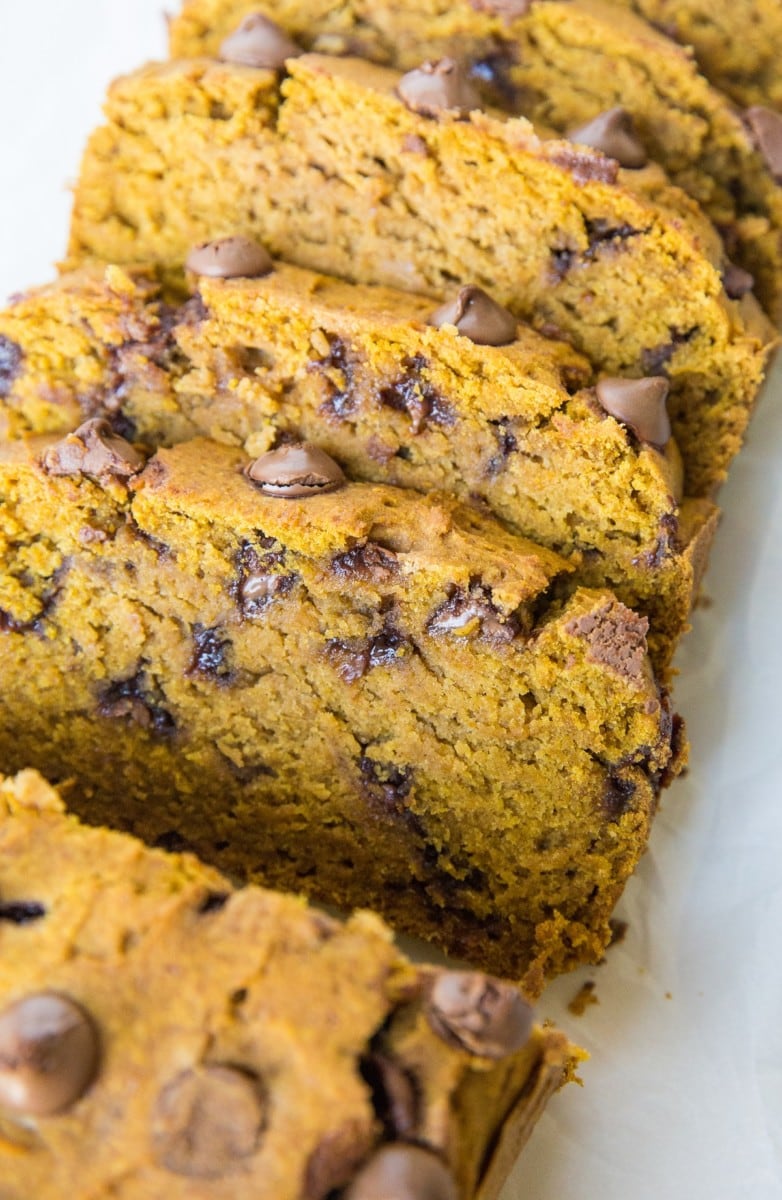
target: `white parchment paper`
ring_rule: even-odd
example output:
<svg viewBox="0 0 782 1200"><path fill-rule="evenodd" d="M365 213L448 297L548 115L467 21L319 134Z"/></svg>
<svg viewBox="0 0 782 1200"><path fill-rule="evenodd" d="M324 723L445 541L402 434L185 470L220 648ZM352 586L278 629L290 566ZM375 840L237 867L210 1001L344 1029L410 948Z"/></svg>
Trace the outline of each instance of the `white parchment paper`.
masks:
<svg viewBox="0 0 782 1200"><path fill-rule="evenodd" d="M680 653L676 705L687 719L693 747L689 775L667 792L648 853L618 912L630 925L624 942L611 949L603 966L560 980L540 1005L593 1054L583 1071L584 1089L569 1087L552 1102L506 1189L503 1200L782 1200L782 639L782 371L766 388L748 443L721 498L726 511L705 587L710 603L696 613L695 628ZM109 78L165 52L161 0L0 0L0 297L52 277L51 263L64 253L69 202L66 181L74 179L83 142L96 121ZM585 980L594 980L598 1002L577 1019L565 1007Z"/></svg>

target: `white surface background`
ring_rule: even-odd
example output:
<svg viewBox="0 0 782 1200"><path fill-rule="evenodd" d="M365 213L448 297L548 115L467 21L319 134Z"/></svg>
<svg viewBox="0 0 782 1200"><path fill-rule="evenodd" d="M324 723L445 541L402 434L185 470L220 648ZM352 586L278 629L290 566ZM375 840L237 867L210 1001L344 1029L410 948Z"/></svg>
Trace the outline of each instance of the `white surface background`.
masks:
<svg viewBox="0 0 782 1200"><path fill-rule="evenodd" d="M690 775L667 793L649 852L618 911L630 922L626 941L610 951L605 965L558 982L542 1001L541 1010L561 1022L594 1056L583 1070L585 1089L569 1088L553 1101L505 1192L511 1200L782 1200L782 728L779 723L782 656L778 626L782 587L782 371L766 392L747 446L722 497L726 512L706 586L712 605L696 613L696 628L681 652L677 705L688 721L693 748ZM74 179L84 138L97 119L105 84L113 76L165 51L161 0L0 0L0 297L51 277L51 263L64 252L69 198L65 182ZM594 979L599 1003L575 1019L564 1008L584 979Z"/></svg>

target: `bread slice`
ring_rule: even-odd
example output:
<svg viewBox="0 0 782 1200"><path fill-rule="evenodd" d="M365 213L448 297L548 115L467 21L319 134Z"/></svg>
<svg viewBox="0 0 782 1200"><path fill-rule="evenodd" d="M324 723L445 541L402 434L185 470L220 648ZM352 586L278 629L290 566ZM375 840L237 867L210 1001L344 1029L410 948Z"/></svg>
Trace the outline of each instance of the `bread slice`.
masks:
<svg viewBox="0 0 782 1200"><path fill-rule="evenodd" d="M102 1196L187 1196L189 1200L322 1200L344 1186L346 1196L367 1197L367 1173L399 1164L444 1189L437 1194L494 1200L503 1177L502 1146L525 1141L551 1093L571 1076L580 1054L557 1029L533 1024L533 1011L513 986L485 975L414 966L393 946L389 930L371 913L358 913L342 924L296 899L251 887L241 890L191 856L149 849L126 835L81 825L37 772L0 779L0 1100L3 1105L3 1193L45 1200ZM47 1021L46 1059L38 1069L35 1019Z"/></svg>
<svg viewBox="0 0 782 1200"><path fill-rule="evenodd" d="M218 55L223 40L249 12L261 11L279 22L308 48L366 56L404 71L448 54L468 61L488 103L518 113L565 136L618 106L632 117L641 149L663 166L672 181L693 195L724 234L731 257L754 276L758 295L775 319L782 317L782 191L772 170L730 100L709 84L687 51L634 13L601 0L546 0L515 4L502 0L459 0L447 4L440 0L352 0L347 4L312 9L310 1L187 0L182 14L171 25L171 45L174 56ZM743 13L744 27L735 44L746 48L745 29L761 33ZM776 4L777 40L782 36L782 17ZM739 21L740 5L732 18Z"/></svg>
<svg viewBox="0 0 782 1200"><path fill-rule="evenodd" d="M278 73L200 60L153 65L113 85L108 99L107 122L90 140L76 193L70 260L96 258L121 263L155 260L175 274L193 244L230 233L258 237L275 256L363 283L380 283L443 298L462 283L483 286L501 304L546 330L557 329L610 376L666 373L671 382L670 414L685 464L688 495L706 495L721 481L740 443L760 385L770 344L767 324L752 325L752 298L731 302L723 288L716 242L705 244L704 222L683 192L660 185L653 201L630 192L612 160L565 142L541 142L527 122L473 114L463 121L450 112L436 119L416 114L396 95L399 75L357 60L307 56L289 61L290 75L280 91Z"/></svg>
<svg viewBox="0 0 782 1200"><path fill-rule="evenodd" d="M163 303L153 272L85 268L24 296L0 314L0 343L10 364L0 414L7 436L68 431L89 416L108 415L115 429L151 445L170 445L200 434L259 453L287 438L310 439L336 458L352 477L428 490L440 489L484 503L516 531L570 559L578 584L611 587L622 601L650 619L649 648L658 674L666 671L697 594L718 514L709 501L681 499L681 466L672 440L663 454L607 413L597 400L589 364L565 343L548 340L521 324L506 345L481 345L449 326L432 327L433 300L385 288L353 285L280 262L263 278L199 279L197 295L176 309Z"/></svg>
<svg viewBox="0 0 782 1200"><path fill-rule="evenodd" d="M741 106L764 105L782 111L782 73L778 67L782 56L782 11L776 0L674 0L611 0L635 10L665 33L693 51L700 67L712 82Z"/></svg>
<svg viewBox="0 0 782 1200"><path fill-rule="evenodd" d="M610 913L644 847L660 790L681 766L681 729L650 671L642 620L607 592L581 589L562 602L555 597L565 561L504 530L495 520L453 500L377 484L346 484L325 455L257 460L253 482L243 452L201 438L159 451L149 462L96 421L48 449L37 465L22 442L6 443L0 478L0 534L4 547L0 594L0 760L12 771L27 762L55 779L77 778L76 811L91 821L127 827L150 843L188 846L237 877L262 880L348 907L373 906L401 929L427 938L477 965L539 985L544 975L599 957L609 937Z"/></svg>

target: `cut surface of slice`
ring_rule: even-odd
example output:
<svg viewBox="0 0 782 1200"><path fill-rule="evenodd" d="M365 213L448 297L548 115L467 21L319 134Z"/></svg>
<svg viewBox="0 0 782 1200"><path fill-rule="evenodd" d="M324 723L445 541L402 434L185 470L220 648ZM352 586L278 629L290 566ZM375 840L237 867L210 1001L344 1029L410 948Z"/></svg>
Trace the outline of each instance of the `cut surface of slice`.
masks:
<svg viewBox="0 0 782 1200"><path fill-rule="evenodd" d="M187 855L148 848L126 835L81 825L36 771L0 779L0 1107L3 1120L3 1195L51 1200L109 1195L128 1200L321 1200L359 1185L366 1170L383 1168L390 1158L443 1185L442 1195L494 1200L503 1176L502 1143L523 1144L552 1092L570 1077L579 1054L557 1030L534 1024L532 1010L514 986L486 975L413 966L393 945L389 930L372 913L357 913L343 924L307 907L301 900L251 887L236 891L222 875Z"/></svg>
<svg viewBox="0 0 782 1200"><path fill-rule="evenodd" d="M498 303L547 332L559 331L608 375L664 374L671 383L670 415L685 465L687 494L705 496L721 482L740 443L762 379L772 335L751 295L733 302L724 291L718 250L704 242L703 222L684 193L660 183L652 198L629 191L611 159L563 141L541 142L526 120L500 120L477 111L464 120L446 112L434 119L412 112L396 94L400 76L356 59L332 59L310 55L288 61L290 75L280 89L278 73L199 60L150 66L112 86L105 124L89 143L77 189L70 259L95 258L122 263L156 260L175 276L193 245L233 233L260 239L275 256L362 283L380 283L445 299L462 283L484 287Z"/></svg>
<svg viewBox="0 0 782 1200"><path fill-rule="evenodd" d="M682 764L682 734L646 657L646 622L605 591L583 590L557 600L565 560L506 531L496 520L448 499L382 485L346 483L320 459L299 473L298 499L276 498L295 481L278 458L257 460L249 477L242 452L200 438L159 452L141 470L135 450L94 421L60 442L36 449L6 442L0 484L4 572L0 578L0 757L10 771L28 762L55 779L77 778L82 788L73 806L90 820L127 827L151 843L177 838L239 878L255 878L347 907L369 904L402 929L438 943L477 965L540 986L543 976L599 956L609 937L610 913L645 845L659 793Z"/></svg>
<svg viewBox="0 0 782 1200"><path fill-rule="evenodd" d="M433 300L384 288L353 285L280 262L262 278L198 279L196 295L176 309L163 303L152 272L85 268L29 294L0 314L0 338L17 363L0 400L0 417L9 436L68 431L90 416L107 416L115 429L151 445L170 445L201 433L257 454L287 439L311 439L339 461L350 476L481 501L518 532L570 559L579 583L613 588L621 600L650 618L649 646L657 671L666 671L697 594L718 512L709 501L681 499L680 463L673 441L661 452L601 407L588 363L565 343L550 340L512 321L513 335L500 346L479 345L452 325L435 329Z"/></svg>

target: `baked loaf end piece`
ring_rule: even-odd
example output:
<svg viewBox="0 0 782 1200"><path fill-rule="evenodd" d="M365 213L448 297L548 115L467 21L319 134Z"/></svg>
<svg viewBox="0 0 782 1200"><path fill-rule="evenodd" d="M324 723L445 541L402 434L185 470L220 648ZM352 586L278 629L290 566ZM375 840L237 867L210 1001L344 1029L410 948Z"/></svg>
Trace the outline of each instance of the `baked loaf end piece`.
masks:
<svg viewBox="0 0 782 1200"><path fill-rule="evenodd" d="M287 437L311 439L339 461L351 477L480 499L517 531L569 558L581 585L611 587L623 602L650 618L649 647L657 672L665 672L691 612L716 524L717 510L708 500L681 500L680 460L672 440L660 452L603 409L591 384L591 367L570 347L512 322L504 345L480 345L453 327L433 328L434 301L391 289L353 285L279 262L264 278L197 279L198 294L176 309L164 304L149 272L85 268L31 293L0 313L0 343L10 364L0 416L9 435L68 431L89 416L106 415L117 432L131 432L144 443L169 445L201 433L258 454Z"/></svg>
<svg viewBox="0 0 782 1200"><path fill-rule="evenodd" d="M776 0L638 0L611 0L635 9L649 21L657 25L670 37L693 49L700 66L713 83L742 106L767 105L777 110L782 109L782 74L779 69L782 52L782 11Z"/></svg>
<svg viewBox="0 0 782 1200"><path fill-rule="evenodd" d="M691 55L636 14L597 0L543 0L531 4L430 0L351 1L334 12L316 12L313 19L309 2L255 5L252 0L192 0L171 30L174 55L218 54L223 39L249 11L265 11L309 48L365 56L405 71L446 55L467 60L487 103L519 114L568 136L600 115L620 107L634 120L637 150L662 165L672 180L699 201L726 238L733 259L754 275L758 295L777 320L782 314L782 194L773 173L732 103L701 75ZM624 162L622 140L598 135L598 144L630 168L639 165L631 158Z"/></svg>
<svg viewBox="0 0 782 1200"><path fill-rule="evenodd" d="M240 878L258 878L348 907L369 904L406 931L426 937L475 964L540 985L542 975L600 955L609 937L610 912L645 845L658 794L681 765L681 732L652 676L645 650L645 622L604 591L581 590L562 603L554 598L565 561L505 531L496 521L452 500L369 483L318 490L340 476L321 456L262 458L253 469L273 496L243 473L246 456L213 442L197 440L158 452L143 471L133 448L92 425L45 450L46 469L28 461L24 445L6 443L0 486L5 571L0 578L0 758L13 770L27 762L54 778L76 778L82 788L73 805L90 821L124 825L150 843L185 844Z"/></svg>
<svg viewBox="0 0 782 1200"><path fill-rule="evenodd" d="M199 60L148 67L112 86L107 107L108 124L95 133L86 152L74 210L70 257L130 262L146 259L176 270L194 244L235 233L258 237L275 256L363 283L380 283L439 297L451 295L455 282L483 285L499 303L544 329L557 328L608 375L666 374L671 382L670 414L685 463L688 495L707 495L721 480L738 449L763 375L770 342L767 325L749 329L745 304L727 299L719 269L686 218L692 203L676 189L666 188L667 203L646 201L615 179L617 165L600 154L562 142L541 142L525 120L503 121L477 112L464 121L446 113L434 119L412 112L396 94L400 76L358 60L307 56L291 60L280 103L277 73Z"/></svg>
<svg viewBox="0 0 782 1200"><path fill-rule="evenodd" d="M578 1053L557 1030L534 1025L532 1010L513 986L480 974L413 967L394 946L386 926L367 912L340 924L294 898L254 888L234 890L226 879L191 856L151 850L126 835L80 825L38 773L26 771L0 781L0 1152L3 1196L11 1200L81 1200L98 1195L139 1200L168 1196L190 1200L323 1200L336 1195L368 1200L367 1173L400 1161L441 1188L425 1194L493 1200L501 1183L505 1147L520 1148L551 1093L571 1075Z"/></svg>

